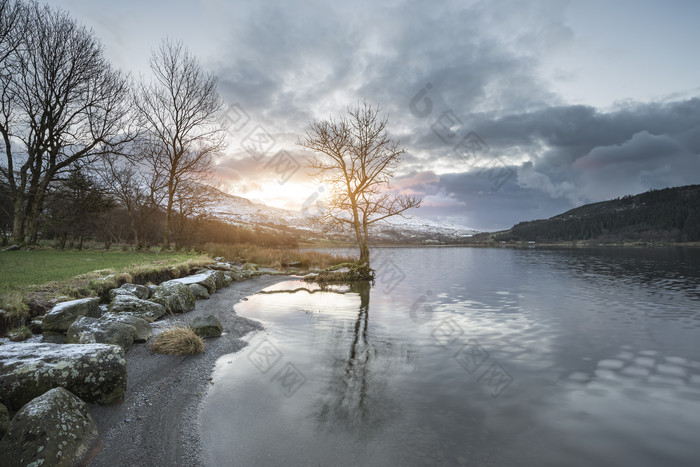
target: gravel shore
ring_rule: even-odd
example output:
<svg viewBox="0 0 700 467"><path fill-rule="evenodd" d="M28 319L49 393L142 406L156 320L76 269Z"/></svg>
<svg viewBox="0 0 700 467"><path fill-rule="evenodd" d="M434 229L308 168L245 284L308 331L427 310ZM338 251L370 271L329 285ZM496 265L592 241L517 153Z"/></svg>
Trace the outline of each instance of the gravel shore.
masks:
<svg viewBox="0 0 700 467"><path fill-rule="evenodd" d="M123 403L116 406L91 406L92 414L97 424L103 446L90 465L97 466L195 466L203 465L199 428L197 420L200 403L210 385L211 374L218 357L241 350L247 343L239 338L250 332L263 329L259 323L233 314L233 306L242 298L280 281L287 280L289 276L263 276L252 279L233 283L228 287L221 289L208 300L198 300L194 310L184 315L177 315L175 319L189 323L196 317L215 314L223 325L224 333L220 338L207 339L205 354L183 357L155 354L144 344L135 344L127 353L127 390Z"/></svg>

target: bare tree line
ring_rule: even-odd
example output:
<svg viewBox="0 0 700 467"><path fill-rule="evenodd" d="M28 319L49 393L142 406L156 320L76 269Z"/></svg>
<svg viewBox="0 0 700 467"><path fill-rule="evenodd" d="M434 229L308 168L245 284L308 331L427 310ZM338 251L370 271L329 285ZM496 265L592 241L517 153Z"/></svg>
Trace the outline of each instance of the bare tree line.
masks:
<svg viewBox="0 0 700 467"><path fill-rule="evenodd" d="M217 119L221 104L214 76L204 71L181 43L166 40L153 52L150 62L153 78L137 80L111 67L98 38L64 11L46 6L34 1L0 0L0 130L3 157L0 163L0 204L5 242L10 229L14 244L36 244L42 233L52 232L64 244L68 234L82 238L85 232L100 230L84 218L91 215L96 222L108 223L107 219L96 220L110 208L117 208L125 215L129 239L142 247L152 239L153 218L161 218L162 245L169 249L173 232L179 242L183 237L188 223L202 216L214 192L203 185L212 182L213 156L224 148L224 129Z"/></svg>
<svg viewBox="0 0 700 467"><path fill-rule="evenodd" d="M198 225L206 219L207 209L219 194L213 187L214 157L225 149L225 128L218 117L222 107L214 75L205 71L181 42L165 40L152 52L150 63L152 77L136 80L110 66L99 39L63 11L29 0L0 0L0 147L4 156L0 162L0 229L5 244L11 236L15 244L36 244L41 236L57 238L62 247L69 241L81 247L86 236L100 237L108 247L113 242L133 242L140 248L154 243L154 229L160 229L162 248L169 249L174 238L176 248L189 244ZM360 252L360 262L369 274L369 229L376 223L421 205L418 197L393 193L389 183L404 151L387 133L387 119L380 117L380 109L363 102L348 110L347 116L311 122L298 144L314 153L307 161L330 191L319 219L326 230L347 230L355 236Z"/></svg>

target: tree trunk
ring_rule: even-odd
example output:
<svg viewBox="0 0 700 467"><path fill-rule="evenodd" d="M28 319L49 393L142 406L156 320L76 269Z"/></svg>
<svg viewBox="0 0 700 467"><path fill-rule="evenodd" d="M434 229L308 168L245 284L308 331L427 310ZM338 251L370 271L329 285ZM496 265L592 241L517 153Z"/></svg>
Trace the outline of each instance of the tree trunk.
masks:
<svg viewBox="0 0 700 467"><path fill-rule="evenodd" d="M361 263L365 263L368 268L370 267L370 253L368 244L366 240L367 239L362 238L360 241L360 261Z"/></svg>
<svg viewBox="0 0 700 467"><path fill-rule="evenodd" d="M50 178L49 178L48 174L41 183L36 191L36 195L31 198L31 205L27 206L27 209L29 213L28 219L28 228L26 233L29 239L30 244L34 245L38 243L38 230L41 216L43 209L43 201Z"/></svg>
<svg viewBox="0 0 700 467"><path fill-rule="evenodd" d="M171 210L170 202L166 210L165 218L164 222L163 243L163 250L166 250L170 248L169 234L170 232Z"/></svg>
<svg viewBox="0 0 700 467"><path fill-rule="evenodd" d="M174 188L172 182L168 186L168 199L166 209L164 226L163 241L163 250L168 250L170 247L170 230L171 218L173 210L174 198Z"/></svg>
<svg viewBox="0 0 700 467"><path fill-rule="evenodd" d="M17 196L14 201L13 206L13 234L15 244L20 244L24 242L24 232L23 197Z"/></svg>

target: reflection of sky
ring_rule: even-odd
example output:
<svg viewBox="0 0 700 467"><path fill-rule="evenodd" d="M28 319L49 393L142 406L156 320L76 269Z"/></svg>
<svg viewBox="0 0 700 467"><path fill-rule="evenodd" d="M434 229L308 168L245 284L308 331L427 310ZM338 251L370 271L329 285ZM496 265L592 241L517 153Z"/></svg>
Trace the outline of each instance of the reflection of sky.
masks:
<svg viewBox="0 0 700 467"><path fill-rule="evenodd" d="M336 448L353 463L459 463L459 458L502 465L606 465L606 459L619 454L630 465L649 465L698 457L697 447L690 441L700 427L691 414L700 409L700 349L697 345L700 320L697 316L681 316L673 311L698 308L698 297L693 291L700 277L699 263L693 254L659 256L659 250L575 250L439 248L390 248L373 250L373 266L384 271L367 297L352 290L340 294L318 291L318 286L289 281L266 291L306 288L298 292L257 294L236 306L236 313L266 322L266 332L252 339L251 348L261 341L273 343L287 361L294 363L308 378L304 386L291 399L281 398L268 376L260 374L239 355L230 367L221 363L212 400L218 408L243 403L265 408L265 417L298 427L289 442L304 443L315 456L294 459L331 459ZM262 441L283 435L284 427L268 428L256 421L239 440L262 450ZM484 374L497 364L510 380L497 395ZM353 451L356 442L363 446L366 456ZM282 447L272 449L283 458Z"/></svg>

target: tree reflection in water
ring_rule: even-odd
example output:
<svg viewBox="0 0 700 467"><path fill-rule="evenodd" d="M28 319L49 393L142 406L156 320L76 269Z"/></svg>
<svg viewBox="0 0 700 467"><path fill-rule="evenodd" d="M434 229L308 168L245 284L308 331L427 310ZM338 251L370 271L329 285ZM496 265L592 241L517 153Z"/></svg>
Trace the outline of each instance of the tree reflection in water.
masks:
<svg viewBox="0 0 700 467"><path fill-rule="evenodd" d="M380 336L370 332L369 323L370 282L358 282L351 285L350 292L359 294L360 300L359 311L352 327L339 329L330 342L335 345L335 349L329 353L332 359L327 391L322 395L318 413L319 429L326 431L331 430L349 431L363 438L369 436L399 414L399 407L396 402L397 398L390 398L388 387L389 371L393 360L409 364L413 359L413 353L410 348L396 358L390 336ZM350 344L349 352L344 346Z"/></svg>

